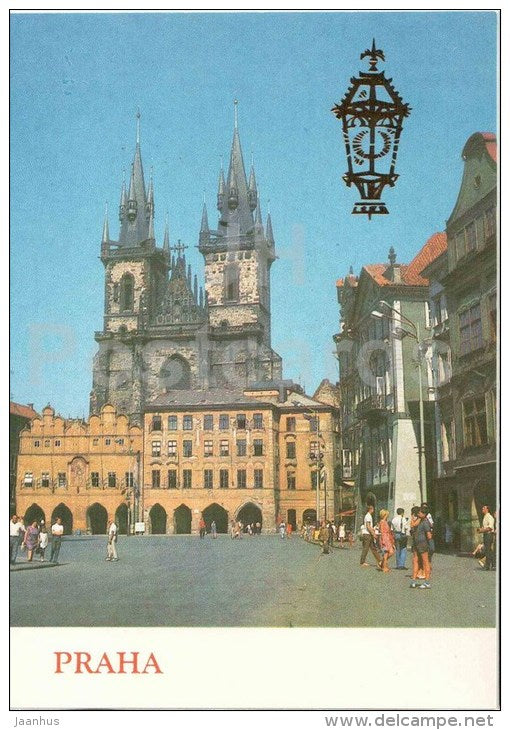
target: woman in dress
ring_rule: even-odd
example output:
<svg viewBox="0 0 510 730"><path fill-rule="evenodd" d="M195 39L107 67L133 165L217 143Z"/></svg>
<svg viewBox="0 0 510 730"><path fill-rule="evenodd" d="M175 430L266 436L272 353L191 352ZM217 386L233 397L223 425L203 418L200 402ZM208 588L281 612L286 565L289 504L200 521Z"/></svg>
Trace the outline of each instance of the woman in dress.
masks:
<svg viewBox="0 0 510 730"><path fill-rule="evenodd" d="M37 521L34 520L26 529L24 539L24 543L27 549L27 560L32 561L34 551L37 547L39 543L39 530Z"/></svg>
<svg viewBox="0 0 510 730"><path fill-rule="evenodd" d="M390 568L388 566L388 560L394 553L395 549L395 545L393 533L387 519L389 515L389 510L382 509L379 514L379 545L382 555L382 561L379 569L386 573L390 572Z"/></svg>

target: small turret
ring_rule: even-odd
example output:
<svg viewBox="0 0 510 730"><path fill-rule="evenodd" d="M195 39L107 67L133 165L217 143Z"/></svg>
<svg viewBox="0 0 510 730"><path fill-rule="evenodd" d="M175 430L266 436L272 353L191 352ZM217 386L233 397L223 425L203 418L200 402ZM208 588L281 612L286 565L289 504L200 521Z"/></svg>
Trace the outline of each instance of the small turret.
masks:
<svg viewBox="0 0 510 730"><path fill-rule="evenodd" d="M210 236L210 231L208 222L207 207L204 201L202 215L200 232L199 237L199 244L205 244L209 242Z"/></svg>
<svg viewBox="0 0 510 730"><path fill-rule="evenodd" d="M119 219L121 223L125 220L126 215L127 211L127 194L126 190L125 179L123 179L121 191L120 201L119 208Z"/></svg>
<svg viewBox="0 0 510 730"><path fill-rule="evenodd" d="M108 211L108 204L106 203L104 222L103 226L102 241L102 246L108 246L110 239L109 234Z"/></svg>
<svg viewBox="0 0 510 730"><path fill-rule="evenodd" d="M268 213L266 227L266 238L269 244L274 245L274 239L272 227L271 217L270 213Z"/></svg>
<svg viewBox="0 0 510 730"><path fill-rule="evenodd" d="M234 210L238 207L239 201L239 193L234 171L232 167L231 169L228 185L228 207L230 211Z"/></svg>
<svg viewBox="0 0 510 730"><path fill-rule="evenodd" d="M129 221L132 222L135 220L137 213L137 203L135 191L134 164L132 164L130 183L127 205L127 216Z"/></svg>
<svg viewBox="0 0 510 730"><path fill-rule="evenodd" d="M219 177L217 199L217 208L221 211L224 205L225 199L225 195L226 187L225 183L223 167L221 167Z"/></svg>
<svg viewBox="0 0 510 730"><path fill-rule="evenodd" d="M168 217L168 213L166 214L165 227L163 245L163 250L168 261L170 258L169 233Z"/></svg>
<svg viewBox="0 0 510 730"><path fill-rule="evenodd" d="M255 210L257 206L258 195L254 167L252 163L248 185L248 198L249 204L251 211Z"/></svg>
<svg viewBox="0 0 510 730"><path fill-rule="evenodd" d="M155 212L154 201L154 197L153 180L152 169L149 184L147 195L147 202L145 206L145 211L146 219L150 221L151 215L154 216Z"/></svg>

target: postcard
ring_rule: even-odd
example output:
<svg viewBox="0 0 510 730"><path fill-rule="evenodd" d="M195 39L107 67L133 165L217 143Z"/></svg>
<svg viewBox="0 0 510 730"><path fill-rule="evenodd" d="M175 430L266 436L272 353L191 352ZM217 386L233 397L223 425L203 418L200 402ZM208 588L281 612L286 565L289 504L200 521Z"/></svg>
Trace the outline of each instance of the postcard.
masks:
<svg viewBox="0 0 510 730"><path fill-rule="evenodd" d="M112 723L111 711L129 712L129 722L155 721L143 712L188 710L190 722L228 723L269 721L297 724L393 726L428 725L495 726L500 708L499 365L499 14L496 10L404 11L66 11L10 11L10 575L10 724Z"/></svg>

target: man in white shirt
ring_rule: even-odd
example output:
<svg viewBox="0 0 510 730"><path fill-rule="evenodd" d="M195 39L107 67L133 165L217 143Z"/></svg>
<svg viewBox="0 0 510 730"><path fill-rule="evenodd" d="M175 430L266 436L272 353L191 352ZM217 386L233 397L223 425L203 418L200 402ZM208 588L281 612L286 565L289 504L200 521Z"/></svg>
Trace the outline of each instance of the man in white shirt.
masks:
<svg viewBox="0 0 510 730"><path fill-rule="evenodd" d="M17 556L20 539L22 531L22 526L17 515L12 515L10 523L10 564L15 564Z"/></svg>
<svg viewBox="0 0 510 730"><path fill-rule="evenodd" d="M405 566L407 555L407 542L409 530L408 525L408 520L404 515L404 508L397 508L395 517L392 520L391 525L394 533L395 545L396 569L399 570L405 570L407 566Z"/></svg>
<svg viewBox="0 0 510 730"><path fill-rule="evenodd" d="M483 541L486 559L485 562L485 570L495 570L494 538L495 526L495 521L488 506L484 505L482 508L483 519L481 528L478 528L478 532L483 534Z"/></svg>
<svg viewBox="0 0 510 730"><path fill-rule="evenodd" d="M117 561L118 557L116 548L117 536L117 526L114 520L110 520L108 524L108 533L107 554L106 561Z"/></svg>
<svg viewBox="0 0 510 730"><path fill-rule="evenodd" d="M59 555L64 529L61 518L57 516L55 523L51 526L52 539L52 543L50 557L50 562L55 562L53 563L58 564Z"/></svg>
<svg viewBox="0 0 510 730"><path fill-rule="evenodd" d="M370 567L366 560L369 549L376 559L377 565L381 566L381 557L377 550L374 542L376 535L373 525L373 519L372 515L374 511L374 507L370 504L367 509L361 529L362 545L362 551L360 561L360 567Z"/></svg>

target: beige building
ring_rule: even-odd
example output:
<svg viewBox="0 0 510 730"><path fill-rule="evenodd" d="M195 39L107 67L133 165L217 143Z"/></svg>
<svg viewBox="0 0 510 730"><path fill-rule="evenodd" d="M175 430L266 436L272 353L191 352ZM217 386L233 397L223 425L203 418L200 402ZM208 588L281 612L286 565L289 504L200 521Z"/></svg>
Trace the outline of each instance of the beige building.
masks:
<svg viewBox="0 0 510 730"><path fill-rule="evenodd" d="M159 397L146 410L144 422L143 513L147 530L153 533L195 533L202 515L208 527L215 520L218 532L226 532L232 519L246 524L260 522L263 532L272 532L281 519L296 526L307 520L315 520L319 507L319 518L333 517L337 509L337 494L334 478L339 446L338 411L331 406L310 398L290 381L274 381L251 386L243 391L174 391Z"/></svg>
<svg viewBox="0 0 510 730"><path fill-rule="evenodd" d="M62 517L66 535L79 530L99 534L105 534L108 516L115 517L121 532L126 532L129 524L133 525L137 517L137 496L141 470L142 430L136 426L131 426L126 416L117 413L113 406L105 404L98 415L90 417L88 422L81 419L65 419L55 413L54 409L48 405L39 416L35 417L20 433L16 488L17 512L28 522L35 519L50 523L58 516Z"/></svg>

